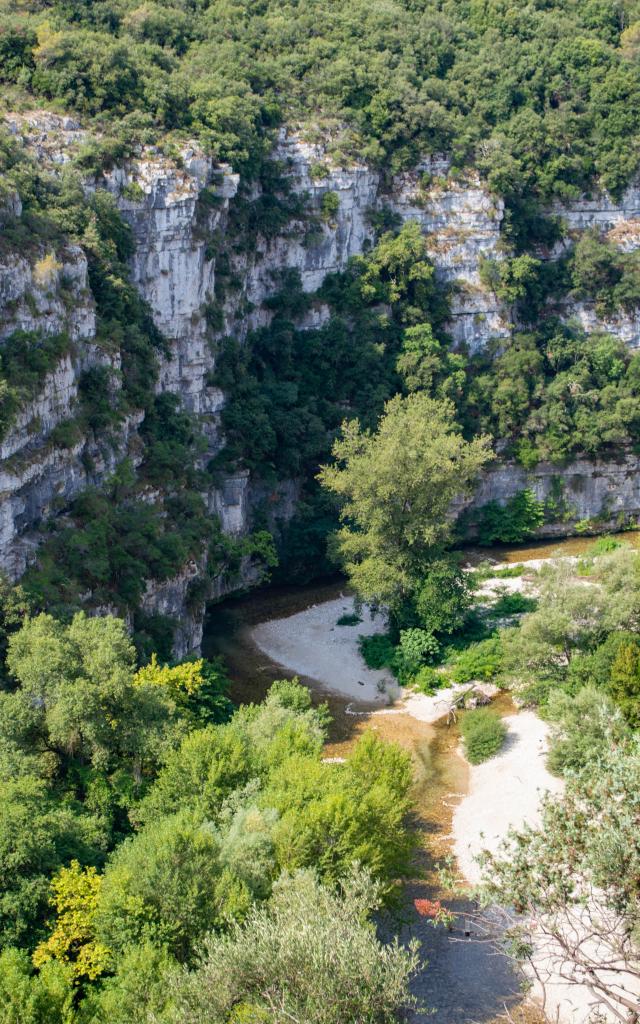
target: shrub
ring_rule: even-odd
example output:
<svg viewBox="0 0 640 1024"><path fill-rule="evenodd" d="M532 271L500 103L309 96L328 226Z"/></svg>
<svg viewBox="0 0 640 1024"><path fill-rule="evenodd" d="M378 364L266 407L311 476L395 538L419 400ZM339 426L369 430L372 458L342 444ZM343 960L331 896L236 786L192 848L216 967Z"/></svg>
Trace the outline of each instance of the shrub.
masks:
<svg viewBox="0 0 640 1024"><path fill-rule="evenodd" d="M489 502L481 508L477 526L478 542L482 545L490 545L497 542L506 543L518 543L531 536L544 521L544 503L536 499L534 492L530 488L518 492L502 506L496 501Z"/></svg>
<svg viewBox="0 0 640 1024"><path fill-rule="evenodd" d="M432 659L438 654L440 647L438 642L431 632L423 629L415 628L401 631L399 644L396 650L393 662L393 667L398 677L402 682L406 682L419 671L422 666Z"/></svg>
<svg viewBox="0 0 640 1024"><path fill-rule="evenodd" d="M610 535L605 535L600 537L589 546L585 553L586 557L598 557L602 555L607 554L623 546L622 542Z"/></svg>
<svg viewBox="0 0 640 1024"><path fill-rule="evenodd" d="M335 625L342 626L354 626L359 624L363 621L356 613L343 614L337 621Z"/></svg>
<svg viewBox="0 0 640 1024"><path fill-rule="evenodd" d="M357 639L360 652L367 666L372 669L379 669L391 666L393 662L396 648L387 634L377 634L370 636L361 636Z"/></svg>
<svg viewBox="0 0 640 1024"><path fill-rule="evenodd" d="M471 764L476 765L488 759L497 753L502 746L506 733L506 727L501 719L495 712L485 708L480 708L465 713L461 719L461 732L464 740L465 754Z"/></svg>
<svg viewBox="0 0 640 1024"><path fill-rule="evenodd" d="M522 576L527 570L526 565L521 563L514 565L509 565L497 570L493 573L494 578L514 578Z"/></svg>
<svg viewBox="0 0 640 1024"><path fill-rule="evenodd" d="M457 655L451 671L452 680L457 683L464 683L479 679L486 680L493 678L500 670L502 665L502 646L500 637L496 636L481 641L472 645Z"/></svg>
<svg viewBox="0 0 640 1024"><path fill-rule="evenodd" d="M338 194L333 191L328 191L323 194L321 205L321 213L323 220L328 222L333 220L339 209L340 204Z"/></svg>
<svg viewBox="0 0 640 1024"><path fill-rule="evenodd" d="M523 614L535 610L537 606L537 600L517 592L515 593L505 593L500 595L498 600L487 610L492 618L504 618L515 615Z"/></svg>
<svg viewBox="0 0 640 1024"><path fill-rule="evenodd" d="M380 902L380 891L374 880L363 872L355 872L341 884L339 891L321 886L312 872L306 871L279 878L268 904L254 908L243 923L232 925L225 936L208 936L201 961L196 972L176 974L171 985L179 1016L173 1018L200 1024L216 1021L250 1022L303 1021L319 1024L343 1024L346 1020L389 1024L405 1016L404 1011L416 1005L409 993L409 979L417 967L415 943L404 949L396 943L382 946L366 919Z"/></svg>
<svg viewBox="0 0 640 1024"><path fill-rule="evenodd" d="M437 560L430 566L427 578L419 589L416 600L416 609L421 625L431 633L451 633L460 628L471 606L471 595L468 576L456 561L450 558Z"/></svg>
<svg viewBox="0 0 640 1024"><path fill-rule="evenodd" d="M568 772L580 770L602 757L614 746L620 743L629 733L622 714L610 697L591 684L580 689L575 695L559 690L551 692L544 716L552 722L550 746L546 765L552 773L562 775Z"/></svg>
<svg viewBox="0 0 640 1024"><path fill-rule="evenodd" d="M410 683L411 687L415 690L426 695L430 695L443 686L449 683L449 678L445 673L439 672L431 666L426 665L421 667Z"/></svg>

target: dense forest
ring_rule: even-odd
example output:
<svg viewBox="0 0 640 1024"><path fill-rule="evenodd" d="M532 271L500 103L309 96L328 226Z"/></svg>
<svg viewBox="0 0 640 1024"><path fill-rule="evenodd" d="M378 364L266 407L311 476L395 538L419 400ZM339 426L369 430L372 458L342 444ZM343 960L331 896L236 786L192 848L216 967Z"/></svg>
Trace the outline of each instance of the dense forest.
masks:
<svg viewBox="0 0 640 1024"><path fill-rule="evenodd" d="M342 574L356 598L353 626L368 607L385 615L385 630L359 639L363 663L424 699L447 689L491 683L547 723L547 769L563 781L563 796L543 802L540 824L512 834L503 851L486 855L476 906L499 904L543 922L554 941L566 944L577 904L609 956L639 977L640 556L626 543L603 537L579 557L539 569L462 564L461 545L518 544L549 525L592 534L636 523L624 510L615 521L607 505L576 524L562 475L578 458L606 465L640 452L640 353L619 325L638 322L640 248L595 227L570 231L564 215L573 201L620 204L640 172L640 0L0 0L1 114L69 116L80 140L54 159L24 142L13 121L0 124L0 266L26 262L46 309L25 295L35 327L0 333L0 433L7 479L29 471L29 459L74 460L89 484L68 492L61 481L36 511L25 570L0 580L0 1024L392 1024L431 1012L412 992L426 952L395 938L406 912L402 886L419 871L415 772L409 752L367 730L344 759L324 758L332 715L297 679L275 679L260 701L234 704L223 658L175 657L176 619L162 606L144 611L149 591L190 570L183 615L234 589ZM195 201L194 231L216 283L196 317L208 358L205 387L225 396L213 424L161 378L175 353L131 275L136 245L131 209L145 197L137 181L114 187L112 174L150 154L182 173L185 145L194 143L215 169ZM418 219L399 216L393 193L403 175L413 176L417 209L442 192L477 188L500 229L496 248L478 257L478 284L502 309L507 329L480 346L454 340L450 324L462 285L444 276ZM284 127L323 156L307 170L313 184L357 165L379 176L362 249L309 290L296 266L276 266L258 312L242 291L248 256L293 240L308 252L336 233L340 196L328 187L315 201L292 185L291 167L273 155ZM506 725L490 707L461 712L461 748L472 767L505 750ZM526 474L550 466L552 489L542 498L527 484L505 499L467 509L479 480L500 463ZM27 415L64 361L78 369L77 398L51 430ZM95 314L94 361L83 361L90 344L45 323L56 303L69 314L84 300ZM228 479L250 480L251 507L242 529L224 531L217 498ZM524 918L506 925L509 954L525 966L532 961L533 932ZM61 269L70 249L87 261L85 295ZM565 953L581 977L593 973L590 949L576 942ZM590 978L600 1008L620 1000L614 984ZM625 996L617 1019L637 1024L640 1013L635 995ZM22 300L6 286L0 328ZM225 208L221 182L233 171L238 190ZM596 327L569 314L582 303L594 313ZM279 486L296 496L278 518ZM20 431L29 435L24 450L10 448ZM527 587L499 590L528 574Z"/></svg>

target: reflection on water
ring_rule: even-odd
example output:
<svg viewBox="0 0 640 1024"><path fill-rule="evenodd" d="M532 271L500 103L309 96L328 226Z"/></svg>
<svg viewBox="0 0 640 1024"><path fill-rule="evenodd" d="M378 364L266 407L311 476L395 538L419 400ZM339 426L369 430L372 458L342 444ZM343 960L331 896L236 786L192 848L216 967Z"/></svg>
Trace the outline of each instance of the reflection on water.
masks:
<svg viewBox="0 0 640 1024"><path fill-rule="evenodd" d="M562 539L532 540L518 545L497 545L493 547L482 547L470 548L465 552L471 563L476 564L484 559L510 563L540 559L551 559L555 557L582 555L599 538L592 536L581 536ZM640 530L631 530L607 535L635 549L640 548Z"/></svg>

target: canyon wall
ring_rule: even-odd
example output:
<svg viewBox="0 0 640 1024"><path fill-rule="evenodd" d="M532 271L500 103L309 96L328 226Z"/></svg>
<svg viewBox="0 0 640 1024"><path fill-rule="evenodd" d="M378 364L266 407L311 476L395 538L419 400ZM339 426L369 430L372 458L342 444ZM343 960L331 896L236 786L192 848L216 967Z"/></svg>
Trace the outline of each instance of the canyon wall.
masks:
<svg viewBox="0 0 640 1024"><path fill-rule="evenodd" d="M387 181L363 163L335 167L322 147L282 130L275 153L293 193L305 195L308 209L317 214L315 234L305 235L305 222L293 220L281 234L268 240L258 235L246 250L229 249L236 289L216 299L217 257L231 230L233 203L241 183L228 167L214 166L194 142L169 157L153 147L108 172L97 184L111 191L136 240L130 274L168 343L168 356L161 361L157 390L175 393L200 422L208 447L201 455L204 464L221 449L220 415L225 395L211 383L216 339L230 333L242 339L250 329L268 323L271 314L264 302L276 291L278 271L296 268L305 292L314 293L327 274L342 269L374 240L370 215L387 207L402 220L416 220L426 235L438 278L453 286L449 331L455 340L478 350L492 338L509 336L512 314L480 280L481 257L501 258L503 207L475 175L449 181L446 157L430 158L414 171ZM0 258L0 343L17 329L69 336L69 347L38 393L20 412L0 446L0 568L17 579L39 540L38 527L88 485L99 485L125 455L138 458L137 429L143 414L128 416L114 444L87 437L64 447L56 434L77 408L79 375L92 366L110 366L117 387L118 356L96 341L94 302L88 285L86 257L78 246L47 249L26 256L4 251ZM640 515L640 468L634 455L622 452L618 463L579 461L562 470L542 465L527 473L519 466L499 465L487 472L474 503L505 499L523 486L531 486L540 497L548 497L561 475L566 495L565 517L548 529L558 534L570 532L580 522L610 514L608 525ZM568 237L595 226L622 248L634 248L640 240L640 190L632 187L618 204L600 196L554 211L563 217ZM53 167L63 164L87 136L72 119L39 113L10 117L11 131L41 159ZM143 608L172 616L181 623L177 654L199 647L203 607L186 609L187 587L203 568L194 562L170 582L148 583ZM210 513L218 515L225 533L242 536L250 528L253 481L241 471L226 477L204 495ZM617 317L603 324L588 304L574 303L563 312L579 319L588 330L607 329L635 348L640 344L640 317ZM315 300L300 325L311 330L326 321L328 309ZM295 487L283 484L282 516L291 512ZM319 215L327 192L338 198L329 217ZM228 586L221 580L214 589L220 597ZM209 312L215 307L218 320L212 330Z"/></svg>

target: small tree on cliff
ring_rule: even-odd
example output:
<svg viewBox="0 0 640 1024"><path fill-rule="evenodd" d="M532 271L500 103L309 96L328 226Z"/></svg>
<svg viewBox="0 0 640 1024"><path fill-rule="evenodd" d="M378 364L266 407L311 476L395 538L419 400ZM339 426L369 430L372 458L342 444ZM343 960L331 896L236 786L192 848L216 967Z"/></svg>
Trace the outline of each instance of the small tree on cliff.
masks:
<svg viewBox="0 0 640 1024"><path fill-rule="evenodd" d="M358 421L346 421L332 451L336 463L322 467L319 478L324 486L342 498L341 527L333 539L334 548L360 598L397 607L414 592L450 536L451 522L449 511L452 501L469 490L480 469L493 457L487 436L466 442L455 423L453 405L448 401L437 401L420 392L405 397L397 396L387 403L376 433L362 430Z"/></svg>

